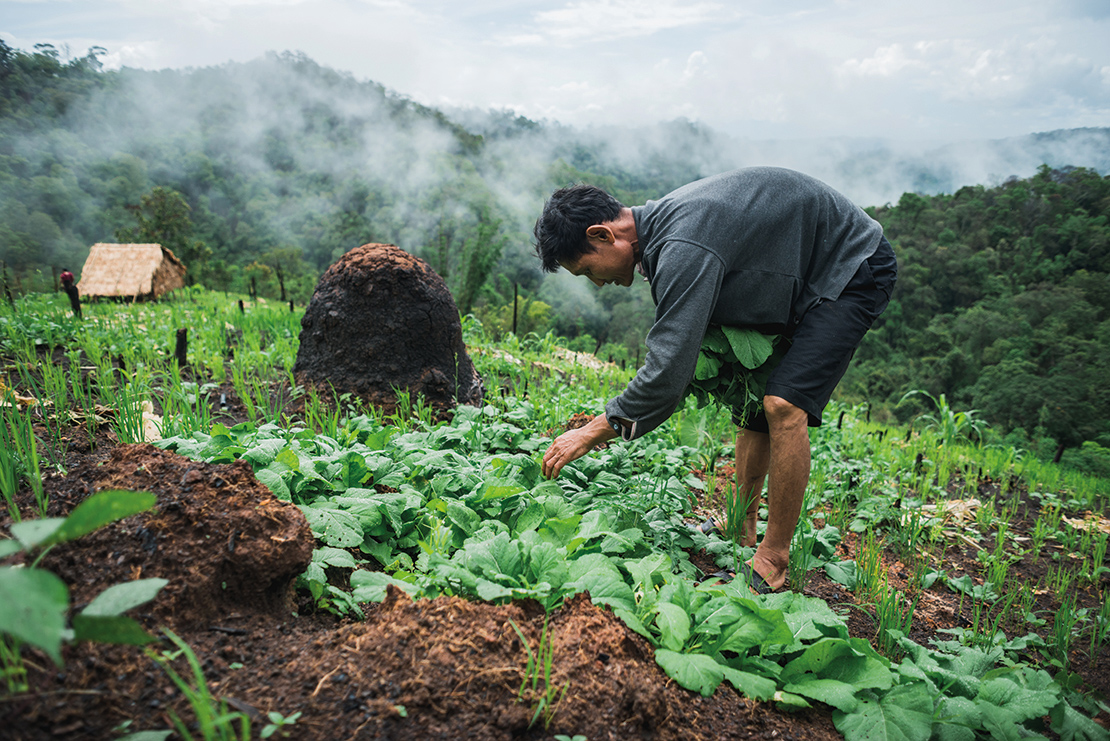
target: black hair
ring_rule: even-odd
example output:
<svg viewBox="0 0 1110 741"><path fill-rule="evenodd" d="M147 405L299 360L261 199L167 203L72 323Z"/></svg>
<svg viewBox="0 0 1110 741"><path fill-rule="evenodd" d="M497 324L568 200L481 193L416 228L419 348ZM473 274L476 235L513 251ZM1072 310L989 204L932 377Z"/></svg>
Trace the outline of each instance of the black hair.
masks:
<svg viewBox="0 0 1110 741"><path fill-rule="evenodd" d="M603 190L592 185L578 184L555 191L545 204L541 215L534 228L535 250L542 263L543 271L556 272L562 264L576 261L581 255L595 251L587 239L586 232L588 227L617 219L624 205Z"/></svg>

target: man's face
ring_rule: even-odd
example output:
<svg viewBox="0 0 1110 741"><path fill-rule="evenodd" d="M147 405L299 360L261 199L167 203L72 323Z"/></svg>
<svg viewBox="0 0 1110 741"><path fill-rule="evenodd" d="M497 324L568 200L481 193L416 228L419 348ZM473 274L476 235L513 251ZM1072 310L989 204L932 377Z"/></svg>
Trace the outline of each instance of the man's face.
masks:
<svg viewBox="0 0 1110 741"><path fill-rule="evenodd" d="M629 242L613 235L609 232L600 238L589 237L589 241L596 251L582 254L576 261L563 263L563 267L573 274L586 277L598 287L611 283L627 287L632 285L635 266L634 249Z"/></svg>

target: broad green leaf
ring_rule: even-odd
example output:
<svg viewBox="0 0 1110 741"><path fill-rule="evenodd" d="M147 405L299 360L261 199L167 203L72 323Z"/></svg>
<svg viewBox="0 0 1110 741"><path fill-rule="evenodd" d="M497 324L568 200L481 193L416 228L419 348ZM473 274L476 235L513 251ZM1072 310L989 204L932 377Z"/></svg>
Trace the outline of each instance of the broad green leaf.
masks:
<svg viewBox="0 0 1110 741"><path fill-rule="evenodd" d="M478 578L476 590L479 597L483 600L492 602L500 599L509 597L513 594L513 590L504 586L483 578Z"/></svg>
<svg viewBox="0 0 1110 741"><path fill-rule="evenodd" d="M849 560L845 561L834 561L825 563L823 567L825 572L833 581L842 585L851 590L855 590L857 577L856 564L855 560Z"/></svg>
<svg viewBox="0 0 1110 741"><path fill-rule="evenodd" d="M10 528L12 535L17 539L24 549L32 549L46 542L50 537L54 535L64 522L66 518L41 518L13 523Z"/></svg>
<svg viewBox="0 0 1110 741"><path fill-rule="evenodd" d="M120 615L128 610L151 601L169 581L163 578L146 578L113 585L100 592L80 614L90 617L111 616Z"/></svg>
<svg viewBox="0 0 1110 741"><path fill-rule="evenodd" d="M281 439L266 439L260 441L255 445L244 452L241 457L244 460L248 461L254 469L264 468L271 464L275 459L277 455L287 444L285 440Z"/></svg>
<svg viewBox="0 0 1110 741"><path fill-rule="evenodd" d="M629 628L646 639L654 643L655 639L653 635L648 631L638 617L632 611L619 607L612 607L613 614L623 621Z"/></svg>
<svg viewBox="0 0 1110 741"><path fill-rule="evenodd" d="M1018 741L1029 736L1028 732L1021 724L1021 717L1016 713L1011 711L1007 708L997 706L991 703L976 699L975 704L982 717L982 727L989 733L991 738L1006 741Z"/></svg>
<svg viewBox="0 0 1110 741"><path fill-rule="evenodd" d="M706 355L705 353L699 353L696 365L694 378L697 380L705 380L715 377L718 373L722 364L720 359Z"/></svg>
<svg viewBox="0 0 1110 741"><path fill-rule="evenodd" d="M793 693L822 702L844 712L850 713L858 707L859 702L855 695L858 688L853 685L834 679L818 679L812 678L797 682L790 682L783 687L785 691Z"/></svg>
<svg viewBox="0 0 1110 741"><path fill-rule="evenodd" d="M340 548L348 548L360 545L364 539L364 534L360 523L356 516L349 512L333 508L326 505L322 507L308 506L300 506L315 536L328 545Z"/></svg>
<svg viewBox="0 0 1110 741"><path fill-rule="evenodd" d="M726 666L723 666L724 678L736 689L749 698L761 701L769 700L774 696L777 686L774 680L766 677Z"/></svg>
<svg viewBox="0 0 1110 741"><path fill-rule="evenodd" d="M582 516L577 514L572 516L564 518L558 518L550 517L546 519L540 531L547 530L558 544L562 545L566 545L577 535L579 526Z"/></svg>
<svg viewBox="0 0 1110 741"><path fill-rule="evenodd" d="M360 548L363 552L371 554L376 560L384 566L390 566L394 560L394 555L392 547L387 542L379 542L369 537L367 537L361 545Z"/></svg>
<svg viewBox="0 0 1110 741"><path fill-rule="evenodd" d="M491 539L479 542L470 542L459 554L468 568L476 574L492 578L504 578L517 579L523 572L523 562L519 541L511 539L507 533L500 533Z"/></svg>
<svg viewBox="0 0 1110 741"><path fill-rule="evenodd" d="M342 568L356 568L357 565L352 554L348 551L337 548L324 546L314 550L312 557L313 562L325 564L328 566Z"/></svg>
<svg viewBox="0 0 1110 741"><path fill-rule="evenodd" d="M564 557L552 543L539 543L531 547L528 556L528 583L533 586L544 581L557 589L569 578L569 570Z"/></svg>
<svg viewBox="0 0 1110 741"><path fill-rule="evenodd" d="M944 741L973 741L976 736L974 729L980 728L982 724L982 715L974 702L965 698L940 696L938 708L939 713L933 727L934 738Z"/></svg>
<svg viewBox="0 0 1110 741"><path fill-rule="evenodd" d="M88 615L82 612L73 618L74 637L78 640L84 640L115 644L132 645L144 645L158 640L158 638L150 634L137 622L132 618L120 615Z"/></svg>
<svg viewBox="0 0 1110 741"><path fill-rule="evenodd" d="M657 614L655 621L660 630L662 643L665 648L675 651L681 651L690 635L690 615L679 606L668 602L658 602L655 607Z"/></svg>
<svg viewBox="0 0 1110 741"><path fill-rule="evenodd" d="M513 528L514 533L518 534L525 531L537 529L544 522L545 518L544 508L542 504L532 500L527 506L524 511L519 514Z"/></svg>
<svg viewBox="0 0 1110 741"><path fill-rule="evenodd" d="M31 568L0 567L0 631L41 649L58 665L62 664L60 647L65 627L65 616L69 600L68 589L61 579L49 571Z"/></svg>
<svg viewBox="0 0 1110 741"><path fill-rule="evenodd" d="M617 568L609 558L601 554L588 554L570 562L570 580L563 587L572 594L582 591L588 591L594 604L603 604L615 607L619 606L632 612L637 608L632 590L624 580Z"/></svg>
<svg viewBox="0 0 1110 741"><path fill-rule="evenodd" d="M381 572L361 570L356 570L351 576L352 598L357 602L380 602L385 598L387 585L393 585L404 591L411 596L419 593L419 586L393 577Z"/></svg>
<svg viewBox="0 0 1110 741"><path fill-rule="evenodd" d="M983 681L977 700L990 704L1004 707L1016 716L1019 722L1046 715L1059 702L1061 690L1044 671L1040 671L1044 676L1036 688L1025 687L1014 680L1018 677L1006 676ZM1035 673L1033 677L1021 677L1025 679L1037 679Z"/></svg>
<svg viewBox="0 0 1110 741"><path fill-rule="evenodd" d="M279 473L267 468L263 468L255 471L255 476L261 483L267 487L276 498L282 501L291 501L291 494L288 486Z"/></svg>
<svg viewBox="0 0 1110 741"><path fill-rule="evenodd" d="M1106 741L1110 736L1104 728L1079 712L1065 702L1059 702L1050 713L1052 730L1058 733L1063 741Z"/></svg>
<svg viewBox="0 0 1110 741"><path fill-rule="evenodd" d="M24 549L23 545L18 540L12 539L4 539L0 541L0 558L7 557Z"/></svg>
<svg viewBox="0 0 1110 741"><path fill-rule="evenodd" d="M810 679L836 679L859 688L886 689L892 687L893 679L890 669L874 656L870 647L854 639L829 638L820 641L807 648L803 654L786 665L781 676L785 682L801 682Z"/></svg>
<svg viewBox="0 0 1110 741"><path fill-rule="evenodd" d="M147 510L155 505L156 499L154 494L147 492L113 490L95 493L82 502L65 518L65 522L52 534L44 544L51 544L67 542L77 539L107 524Z"/></svg>
<svg viewBox="0 0 1110 741"><path fill-rule="evenodd" d="M454 501L447 502L446 514L448 519L462 530L467 535L475 532L479 527L481 523L481 517L473 510L460 502Z"/></svg>
<svg viewBox="0 0 1110 741"><path fill-rule="evenodd" d="M683 687L707 697L713 694L725 677L725 667L710 657L703 654L687 654L665 649L656 650L655 657L656 661L670 677Z"/></svg>
<svg viewBox="0 0 1110 741"><path fill-rule="evenodd" d="M702 346L720 355L727 355L731 349L728 341L720 326L713 325L708 328L702 342Z"/></svg>
<svg viewBox="0 0 1110 741"><path fill-rule="evenodd" d="M909 685L900 685L885 693L881 698L862 697L855 712L847 713L838 710L833 713L834 726L844 735L846 741L928 741L932 732L933 698L923 684L917 683Z"/></svg>
<svg viewBox="0 0 1110 741"><path fill-rule="evenodd" d="M755 369L762 365L771 355L774 349L770 338L754 330L725 326L721 328L725 335L736 358L743 366L749 369Z"/></svg>

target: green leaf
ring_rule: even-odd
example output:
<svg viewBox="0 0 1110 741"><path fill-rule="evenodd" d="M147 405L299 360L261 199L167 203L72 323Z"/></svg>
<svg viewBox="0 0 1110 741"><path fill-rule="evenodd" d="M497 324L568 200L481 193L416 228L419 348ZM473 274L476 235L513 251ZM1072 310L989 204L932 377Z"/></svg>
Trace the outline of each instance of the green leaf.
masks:
<svg viewBox="0 0 1110 741"><path fill-rule="evenodd" d="M481 518L474 510L459 502L451 501L447 503L446 515L448 519L462 530L467 535L471 534L477 531L481 523Z"/></svg>
<svg viewBox="0 0 1110 741"><path fill-rule="evenodd" d="M141 625L132 618L120 615L89 615L82 613L75 616L73 620L74 635L77 640L86 640L104 643L130 645L142 645L159 640L143 629Z"/></svg>
<svg viewBox="0 0 1110 741"><path fill-rule="evenodd" d="M845 712L851 712L855 710L859 703L855 695L858 688L850 684L834 679L807 679L800 682L792 682L785 685L783 690L819 701Z"/></svg>
<svg viewBox="0 0 1110 741"><path fill-rule="evenodd" d="M1023 686L1011 675L983 681L977 700L1001 707L1014 714L1019 722L1046 715L1060 700L1060 689L1045 672L1027 669L1030 672L1036 672L1032 677L1023 674L1017 676L1028 681L1037 679L1036 673L1044 675L1039 685L1033 688Z"/></svg>
<svg viewBox="0 0 1110 741"><path fill-rule="evenodd" d="M710 657L703 654L685 654L666 649L658 649L655 654L656 661L668 675L684 688L697 692L707 697L713 694L725 677L725 667Z"/></svg>
<svg viewBox="0 0 1110 741"><path fill-rule="evenodd" d="M66 518L64 522L44 544L52 544L72 541L110 523L147 510L155 505L156 497L153 493L118 490L97 492L80 503Z"/></svg>
<svg viewBox="0 0 1110 741"><path fill-rule="evenodd" d="M479 597L483 600L493 602L512 595L513 590L491 581L480 577L477 581L476 591Z"/></svg>
<svg viewBox="0 0 1110 741"><path fill-rule="evenodd" d="M782 679L786 682L800 682L812 679L835 679L859 688L886 689L892 687L893 679L891 671L874 653L870 646L858 639L827 638L811 645L802 655L790 662L783 668Z"/></svg>
<svg viewBox="0 0 1110 741"><path fill-rule="evenodd" d="M823 565L824 570L831 580L846 587L851 590L855 590L857 578L857 566L854 560L828 562Z"/></svg>
<svg viewBox="0 0 1110 741"><path fill-rule="evenodd" d="M313 562L322 563L332 567L345 568L356 568L357 565L352 554L348 551L337 548L325 546L315 549L312 555Z"/></svg>
<svg viewBox="0 0 1110 741"><path fill-rule="evenodd" d="M24 549L32 549L46 542L50 537L54 535L64 522L66 518L41 518L33 520L24 521L12 524L10 528L12 535L17 539Z"/></svg>
<svg viewBox="0 0 1110 741"><path fill-rule="evenodd" d="M394 585L412 596L419 592L419 587L414 584L398 579L381 572L375 572L363 570L357 570L350 576L350 582L352 589L352 598L357 602L381 602L385 597L387 585Z"/></svg>
<svg viewBox="0 0 1110 741"><path fill-rule="evenodd" d="M982 716L974 702L965 698L940 696L937 719L934 723L933 730L934 737L940 741L974 741L976 735L973 729L982 728Z"/></svg>
<svg viewBox="0 0 1110 741"><path fill-rule="evenodd" d="M668 602L658 602L655 607L657 614L655 621L660 630L662 643L665 648L675 651L681 651L690 635L690 615L679 606Z"/></svg>
<svg viewBox="0 0 1110 741"><path fill-rule="evenodd" d="M277 499L284 501L291 501L292 497L288 486L280 474L269 468L264 468L255 471L255 476L262 484L266 486Z"/></svg>
<svg viewBox="0 0 1110 741"><path fill-rule="evenodd" d="M834 726L844 735L846 741L928 741L932 731L933 699L922 682L909 685L900 685L887 692L878 700L871 692L869 697L861 697L858 708L853 713L845 713L838 710L833 713Z"/></svg>
<svg viewBox="0 0 1110 741"><path fill-rule="evenodd" d="M542 525L545 519L545 512L542 504L535 501L530 501L524 511L519 514L513 528L514 533L518 534L522 532L535 529Z"/></svg>
<svg viewBox="0 0 1110 741"><path fill-rule="evenodd" d="M603 604L635 611L636 607L634 594L611 559L601 554L588 554L570 562L570 581L564 584L564 588L574 594L583 590L588 591L594 604Z"/></svg>
<svg viewBox="0 0 1110 741"><path fill-rule="evenodd" d="M314 534L327 545L342 548L354 547L359 545L365 540L361 525L357 517L349 512L328 507L300 506Z"/></svg>
<svg viewBox="0 0 1110 741"><path fill-rule="evenodd" d="M275 459L277 455L287 444L285 440L272 438L259 441L255 446L248 449L241 456L242 459L248 461L254 469L264 468L271 464Z"/></svg>
<svg viewBox="0 0 1110 741"><path fill-rule="evenodd" d="M771 355L774 349L771 338L754 330L727 326L722 326L722 330L725 335L736 358L744 367L754 370L763 364Z"/></svg>
<svg viewBox="0 0 1110 741"><path fill-rule="evenodd" d="M168 580L161 578L147 578L116 584L105 589L91 601L81 614L89 617L112 616L120 615L128 610L146 603L154 599L160 590L167 584Z"/></svg>
<svg viewBox="0 0 1110 741"><path fill-rule="evenodd" d="M714 378L718 373L722 364L721 360L717 358L709 356L704 353L699 353L696 365L694 378L697 380L704 380Z"/></svg>
<svg viewBox="0 0 1110 741"><path fill-rule="evenodd" d="M49 571L31 568L0 567L0 631L41 649L51 657L57 665L62 666L60 647L65 627L65 616L69 600L68 589L61 579Z"/></svg>
<svg viewBox="0 0 1110 741"><path fill-rule="evenodd" d="M1110 736L1104 728L1079 712L1065 702L1059 702L1051 712L1051 728L1058 733L1063 741L1106 741Z"/></svg>
<svg viewBox="0 0 1110 741"><path fill-rule="evenodd" d="M736 689L751 699L762 701L770 700L774 696L777 686L774 680L748 672L724 666L724 678Z"/></svg>

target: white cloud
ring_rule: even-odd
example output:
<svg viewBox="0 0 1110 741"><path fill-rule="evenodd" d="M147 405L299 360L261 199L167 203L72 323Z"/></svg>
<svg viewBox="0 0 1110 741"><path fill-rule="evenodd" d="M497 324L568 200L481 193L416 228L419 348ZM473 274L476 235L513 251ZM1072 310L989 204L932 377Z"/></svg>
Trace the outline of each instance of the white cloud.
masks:
<svg viewBox="0 0 1110 741"><path fill-rule="evenodd" d="M536 29L553 41L565 43L608 41L649 35L668 30L705 24L729 14L721 4L713 2L684 2L680 0L577 0L557 9L537 12L535 18Z"/></svg>

